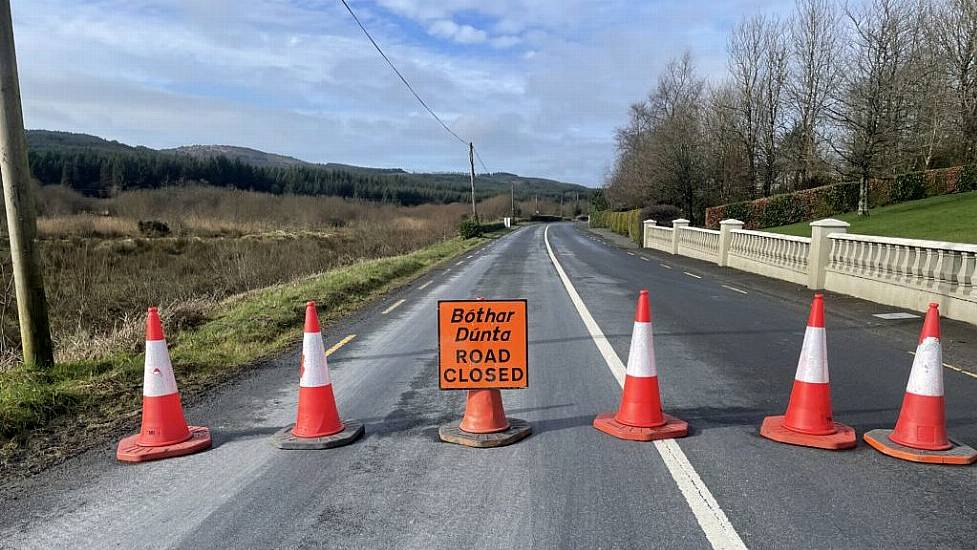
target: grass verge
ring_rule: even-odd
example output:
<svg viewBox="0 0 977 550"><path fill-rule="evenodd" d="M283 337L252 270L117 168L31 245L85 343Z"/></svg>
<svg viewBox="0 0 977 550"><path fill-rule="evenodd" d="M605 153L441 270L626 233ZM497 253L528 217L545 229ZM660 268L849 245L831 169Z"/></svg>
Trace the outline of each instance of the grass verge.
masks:
<svg viewBox="0 0 977 550"><path fill-rule="evenodd" d="M871 209L869 217L861 217L854 213L842 214L834 217L852 224L848 232L868 235L909 238L967 243L977 243L977 225L974 221L977 217L977 191L934 197ZM810 237L809 221L790 225L763 229L767 231L790 235Z"/></svg>
<svg viewBox="0 0 977 550"><path fill-rule="evenodd" d="M485 242L484 238L464 240L455 238L407 254L357 263L312 276L234 296L219 303L202 324L168 337L171 357L183 397L188 400L301 339L305 301L317 300L321 320L326 323L362 306L365 302L406 283L441 262L461 254ZM140 412L143 355L121 353L104 359L59 364L47 370L21 364L0 374L0 478L13 472L28 473L50 465L97 442L103 435L135 422Z"/></svg>

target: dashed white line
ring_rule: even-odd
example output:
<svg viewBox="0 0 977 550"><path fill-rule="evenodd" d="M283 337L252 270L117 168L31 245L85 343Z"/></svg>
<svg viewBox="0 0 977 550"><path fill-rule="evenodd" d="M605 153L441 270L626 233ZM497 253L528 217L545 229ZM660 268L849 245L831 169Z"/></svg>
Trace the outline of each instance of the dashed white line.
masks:
<svg viewBox="0 0 977 550"><path fill-rule="evenodd" d="M460 266L464 264L463 259L462 261L458 261L455 265L456 266Z"/></svg>
<svg viewBox="0 0 977 550"><path fill-rule="evenodd" d="M714 497L675 440L656 440L654 444L668 470L687 502L711 546L716 549L746 549L745 545ZM607 365L619 383L623 388L626 369L621 360L592 316L564 270L555 255L549 241L547 227L544 231L544 240L549 256L575 307Z"/></svg>
<svg viewBox="0 0 977 550"><path fill-rule="evenodd" d="M632 252L626 252L627 254L631 256L635 256L636 254Z"/></svg>
<svg viewBox="0 0 977 550"><path fill-rule="evenodd" d="M651 260L647 258L642 256L641 259L641 260L645 261L650 262Z"/></svg>
<svg viewBox="0 0 977 550"><path fill-rule="evenodd" d="M388 314L396 308L401 305L407 300L405 299L401 299L396 302L381 312L385 315Z"/></svg>
<svg viewBox="0 0 977 550"><path fill-rule="evenodd" d="M668 269L672 269L673 268L669 265L665 264L660 264L661 267Z"/></svg>
<svg viewBox="0 0 977 550"><path fill-rule="evenodd" d="M326 357L331 355L343 346L353 340L357 336L354 334L350 334L338 342L328 349L325 353Z"/></svg>
<svg viewBox="0 0 977 550"><path fill-rule="evenodd" d="M698 275L688 272L682 272L686 275L697 279L701 279L702 277Z"/></svg>
<svg viewBox="0 0 977 550"><path fill-rule="evenodd" d="M433 283L433 280L429 280L418 288L419 290L423 290L425 288L429 286Z"/></svg>
<svg viewBox="0 0 977 550"><path fill-rule="evenodd" d="M748 292L731 286L725 285L721 285L722 287L732 291L737 292L743 294L748 294Z"/></svg>

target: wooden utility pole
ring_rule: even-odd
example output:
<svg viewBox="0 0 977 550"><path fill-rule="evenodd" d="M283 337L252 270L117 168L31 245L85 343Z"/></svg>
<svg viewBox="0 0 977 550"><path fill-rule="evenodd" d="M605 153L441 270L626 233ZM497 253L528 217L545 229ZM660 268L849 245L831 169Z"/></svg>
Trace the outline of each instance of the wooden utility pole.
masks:
<svg viewBox="0 0 977 550"><path fill-rule="evenodd" d="M53 352L38 246L36 239L35 204L31 193L31 183L16 62L10 0L0 0L0 177L2 177L11 254L24 362L37 365L53 365Z"/></svg>
<svg viewBox="0 0 977 550"><path fill-rule="evenodd" d="M515 220L516 213L515 215L514 196L514 180L511 181L510 197L511 217L514 224Z"/></svg>
<svg viewBox="0 0 977 550"><path fill-rule="evenodd" d="M563 218L564 216L564 201L565 193L561 193L560 210L560 217Z"/></svg>
<svg viewBox="0 0 977 550"><path fill-rule="evenodd" d="M538 194L536 194L534 195L535 205L535 213L538 214L539 214Z"/></svg>
<svg viewBox="0 0 977 550"><path fill-rule="evenodd" d="M477 221L478 219L476 208L475 185L474 151L473 143L469 142L469 146L470 168L471 190L472 214L472 218Z"/></svg>

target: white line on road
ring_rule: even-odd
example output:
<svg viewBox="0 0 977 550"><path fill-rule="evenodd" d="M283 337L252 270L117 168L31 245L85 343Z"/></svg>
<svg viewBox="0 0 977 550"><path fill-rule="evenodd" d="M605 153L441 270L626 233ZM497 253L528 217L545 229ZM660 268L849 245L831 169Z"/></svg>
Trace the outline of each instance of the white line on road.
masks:
<svg viewBox="0 0 977 550"><path fill-rule="evenodd" d="M456 266L460 266L465 262L462 260L460 261L459 261L454 265Z"/></svg>
<svg viewBox="0 0 977 550"><path fill-rule="evenodd" d="M698 275L688 272L682 272L688 276L698 279L701 279L702 277Z"/></svg>
<svg viewBox="0 0 977 550"><path fill-rule="evenodd" d="M419 290L423 290L425 288L429 286L433 283L433 280L429 280L418 288Z"/></svg>
<svg viewBox="0 0 977 550"><path fill-rule="evenodd" d="M631 256L635 256L636 254L632 252L627 252L627 254Z"/></svg>
<svg viewBox="0 0 977 550"><path fill-rule="evenodd" d="M650 259L647 258L642 256L641 259L641 260L650 262Z"/></svg>
<svg viewBox="0 0 977 550"><path fill-rule="evenodd" d="M748 294L748 292L731 286L725 285L721 285L722 287L732 291L737 292L743 294Z"/></svg>
<svg viewBox="0 0 977 550"><path fill-rule="evenodd" d="M661 267L668 269L672 269L673 268L669 265L665 264L660 264Z"/></svg>
<svg viewBox="0 0 977 550"><path fill-rule="evenodd" d="M656 440L654 444L662 459L690 507L711 546L716 549L746 549L745 545L714 497L675 440ZM575 307L610 370L623 388L626 370L625 366L592 316L557 259L549 242L548 225L544 232L544 239L549 256Z"/></svg>
<svg viewBox="0 0 977 550"><path fill-rule="evenodd" d="M356 336L355 333L347 336L335 344L326 351L325 354L328 357L334 353L343 346L353 340Z"/></svg>
<svg viewBox="0 0 977 550"><path fill-rule="evenodd" d="M389 313L399 306L403 304L406 300L407 299L401 299L396 302L381 312L385 315Z"/></svg>

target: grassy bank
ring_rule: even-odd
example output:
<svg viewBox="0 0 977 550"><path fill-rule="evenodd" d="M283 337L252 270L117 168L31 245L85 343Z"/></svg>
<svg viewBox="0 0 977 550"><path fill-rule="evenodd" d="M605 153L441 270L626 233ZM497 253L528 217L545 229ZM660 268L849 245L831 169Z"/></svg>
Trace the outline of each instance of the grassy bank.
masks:
<svg viewBox="0 0 977 550"><path fill-rule="evenodd" d="M326 324L392 288L404 284L440 262L465 252L485 241L452 239L403 255L360 262L301 279L232 296L199 313L201 319L177 332L167 323L171 355L182 395L189 398L301 339L303 304L308 300L317 300L321 318ZM45 370L19 365L0 373L0 475L21 470L25 457L31 457L31 468L56 461L126 423L134 423L140 410L142 374L142 354L134 352L119 352L106 358L62 363Z"/></svg>
<svg viewBox="0 0 977 550"><path fill-rule="evenodd" d="M871 209L869 217L861 217L854 213L841 214L835 217L851 224L849 232L870 235L921 239L967 243L977 243L977 192L940 196ZM809 222L764 229L766 231L798 236L810 236Z"/></svg>

